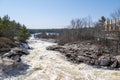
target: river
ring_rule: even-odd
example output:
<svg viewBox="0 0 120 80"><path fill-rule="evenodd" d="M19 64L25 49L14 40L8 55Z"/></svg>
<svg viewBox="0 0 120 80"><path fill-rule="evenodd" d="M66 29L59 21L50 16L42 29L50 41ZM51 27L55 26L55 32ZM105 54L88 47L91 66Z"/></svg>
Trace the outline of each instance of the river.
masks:
<svg viewBox="0 0 120 80"><path fill-rule="evenodd" d="M120 80L120 71L109 70L97 69L83 63L79 64L74 64L66 60L66 58L61 54L59 52L46 50L46 47L53 45L56 45L56 43L47 42L45 41L37 40L33 38L32 38L28 40L29 44L29 45L34 49L30 50L30 54L26 56L23 56L22 59L23 62L29 65L29 69L28 69L26 74L13 77L4 80Z"/></svg>

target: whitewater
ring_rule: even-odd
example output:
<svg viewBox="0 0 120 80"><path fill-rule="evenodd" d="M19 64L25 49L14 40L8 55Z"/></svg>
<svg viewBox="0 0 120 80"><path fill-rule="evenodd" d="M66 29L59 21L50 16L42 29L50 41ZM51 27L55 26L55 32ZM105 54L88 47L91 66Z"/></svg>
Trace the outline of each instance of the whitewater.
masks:
<svg viewBox="0 0 120 80"><path fill-rule="evenodd" d="M34 49L30 50L29 49L30 54L26 56L22 56L22 62L30 66L29 67L27 70L27 73L22 75L10 77L4 80L120 80L120 71L110 70L106 70L94 68L93 67L83 63L79 64L75 64L68 61L67 60L61 53L54 51L46 50L46 47L54 45L58 45L55 43L39 40L39 39L30 38L28 41L29 45Z"/></svg>

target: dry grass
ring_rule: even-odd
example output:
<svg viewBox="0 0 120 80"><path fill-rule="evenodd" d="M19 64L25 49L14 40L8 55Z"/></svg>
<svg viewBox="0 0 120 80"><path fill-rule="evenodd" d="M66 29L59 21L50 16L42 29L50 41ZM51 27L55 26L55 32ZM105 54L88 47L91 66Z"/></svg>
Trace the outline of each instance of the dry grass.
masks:
<svg viewBox="0 0 120 80"><path fill-rule="evenodd" d="M7 48L11 48L16 46L16 45L13 41L9 39L4 37L0 37L0 49Z"/></svg>

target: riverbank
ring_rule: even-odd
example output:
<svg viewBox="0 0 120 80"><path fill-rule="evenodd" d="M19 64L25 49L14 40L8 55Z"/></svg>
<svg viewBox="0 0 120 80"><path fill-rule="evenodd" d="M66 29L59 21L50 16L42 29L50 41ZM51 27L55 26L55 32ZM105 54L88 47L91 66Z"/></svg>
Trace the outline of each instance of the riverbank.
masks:
<svg viewBox="0 0 120 80"><path fill-rule="evenodd" d="M119 55L115 55L115 53L111 53L108 47L107 46L103 46L100 44L96 43L92 41L82 41L80 42L68 43L64 45L57 45L57 46L55 45L47 47L47 50L59 51L61 53L67 58L67 60L78 64L83 63L93 66L97 68L107 69L116 70L120 70L120 55L118 54Z"/></svg>
<svg viewBox="0 0 120 80"><path fill-rule="evenodd" d="M0 37L0 80L5 80L3 79L8 78L12 76L16 76L22 74L24 74L25 71L26 73L26 68L28 68L28 65L24 63L23 63L21 58L23 55L27 55L29 54L28 49L29 49L29 45L27 43L23 43L17 42L17 43L14 41L10 39L4 37ZM22 70L22 73L21 72Z"/></svg>

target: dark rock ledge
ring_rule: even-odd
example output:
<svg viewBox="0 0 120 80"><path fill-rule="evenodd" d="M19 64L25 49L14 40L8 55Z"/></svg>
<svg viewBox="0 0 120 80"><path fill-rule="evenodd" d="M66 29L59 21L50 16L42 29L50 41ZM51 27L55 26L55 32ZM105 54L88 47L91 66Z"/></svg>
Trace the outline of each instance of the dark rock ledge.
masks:
<svg viewBox="0 0 120 80"><path fill-rule="evenodd" d="M21 56L26 55L30 54L29 53L28 49L30 49L29 45L27 43L23 43L18 46L19 47L9 48L1 49L0 52L0 72L1 70L0 75L0 80L6 78L13 76L17 76L25 74L27 70L29 67L30 66L22 62L24 61L21 60Z"/></svg>
<svg viewBox="0 0 120 80"><path fill-rule="evenodd" d="M101 47L95 44L91 44L88 42L78 42L80 43L69 44L63 45L65 46L56 45L47 47L47 50L51 50L58 51L64 55L66 56L67 60L68 60L75 63L79 64L80 63L85 63L93 66L98 68L102 68L116 70L120 70L120 55L116 55L110 54L109 50L108 49L104 47L105 48L99 48Z"/></svg>

